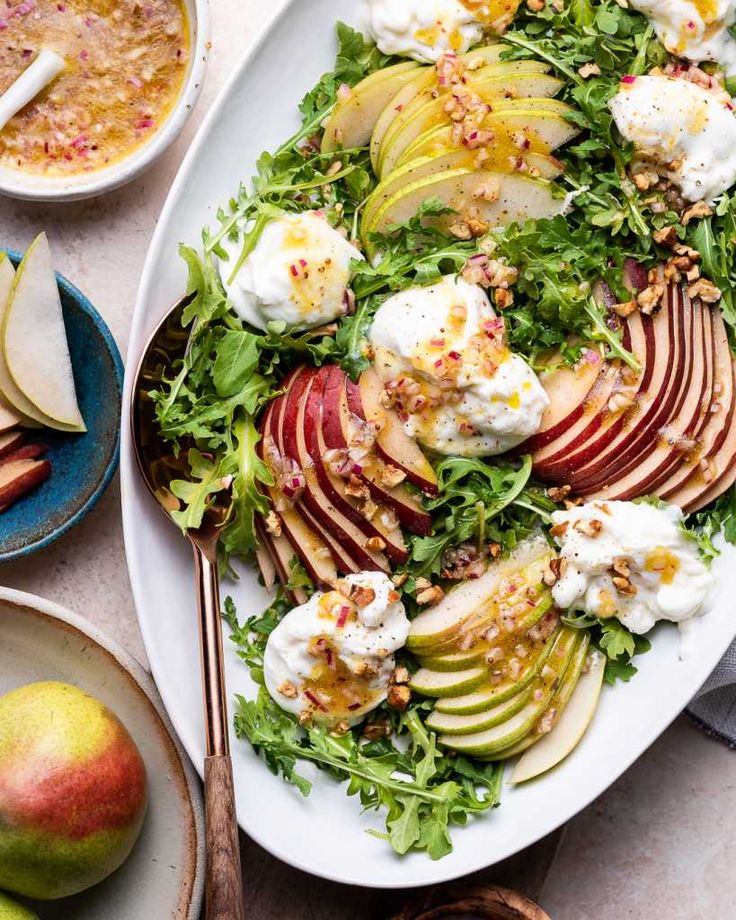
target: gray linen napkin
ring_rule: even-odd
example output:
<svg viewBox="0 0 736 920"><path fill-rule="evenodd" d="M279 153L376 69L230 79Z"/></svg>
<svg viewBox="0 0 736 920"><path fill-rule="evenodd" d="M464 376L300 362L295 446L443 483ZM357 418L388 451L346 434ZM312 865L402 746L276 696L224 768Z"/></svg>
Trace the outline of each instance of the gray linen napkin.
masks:
<svg viewBox="0 0 736 920"><path fill-rule="evenodd" d="M736 641L729 649L689 706L687 712L705 732L736 749Z"/></svg>

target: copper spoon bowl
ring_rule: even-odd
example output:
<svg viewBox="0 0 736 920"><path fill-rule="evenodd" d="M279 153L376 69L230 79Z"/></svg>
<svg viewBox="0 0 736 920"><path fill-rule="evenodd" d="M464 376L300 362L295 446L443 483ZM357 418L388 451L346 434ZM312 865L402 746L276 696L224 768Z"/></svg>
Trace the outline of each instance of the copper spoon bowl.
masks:
<svg viewBox="0 0 736 920"><path fill-rule="evenodd" d="M215 499L207 512L200 528L187 530L186 535L191 544L194 556L199 618L200 651L206 736L205 789L207 866L206 879L206 920L243 920L244 914L238 831L235 809L232 764L230 757L217 560L217 549L221 528L229 512L229 494L223 490ZM137 369L130 408L132 442L139 470L151 494L172 524L171 512L179 509L179 501L170 489L171 481L189 478L185 451L175 458L170 447L159 435L152 402L148 393L167 372L171 374L177 361L186 355L190 335L182 325L182 313L194 296L188 295L176 304L164 318L149 339Z"/></svg>

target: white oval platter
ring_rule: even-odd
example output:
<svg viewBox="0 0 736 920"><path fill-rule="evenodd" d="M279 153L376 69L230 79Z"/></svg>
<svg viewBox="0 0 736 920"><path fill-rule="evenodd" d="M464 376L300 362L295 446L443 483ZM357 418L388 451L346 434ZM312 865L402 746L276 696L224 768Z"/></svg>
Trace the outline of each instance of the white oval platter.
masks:
<svg viewBox="0 0 736 920"><path fill-rule="evenodd" d="M368 828L383 829L375 813L361 815L359 804L330 779L320 775L308 800L270 773L245 742L233 740L238 812L242 828L274 855L300 869L336 881L366 886L407 888L459 877L508 857L552 831L597 797L658 737L698 690L736 634L736 617L724 601L699 622L691 655L680 661L678 633L674 627L658 628L651 652L640 659L640 673L629 684L606 689L596 719L578 750L554 773L522 788L505 788L501 807L454 833L454 853L437 863L418 853L402 859L394 856L386 843L365 832ZM360 23L361 0L291 0L250 56L241 65L210 112L178 175L156 228L139 291L129 348L129 369L134 369L147 337L169 307L185 292L186 272L176 252L180 241L198 247L202 226L216 223L216 211L252 173L259 153L275 148L297 128L297 103L334 61L334 24L340 19L356 25ZM203 730L192 566L187 544L164 519L140 481L133 456L125 410L121 461L124 523L128 562L138 614L153 672L174 725L198 769L203 764ZM236 600L241 617L261 610L267 599L254 574L245 571L238 583L222 586ZM245 668L230 649L227 676L230 695L254 692ZM717 566L723 599L736 595L736 554L731 549ZM128 406L132 381L128 374L124 406Z"/></svg>

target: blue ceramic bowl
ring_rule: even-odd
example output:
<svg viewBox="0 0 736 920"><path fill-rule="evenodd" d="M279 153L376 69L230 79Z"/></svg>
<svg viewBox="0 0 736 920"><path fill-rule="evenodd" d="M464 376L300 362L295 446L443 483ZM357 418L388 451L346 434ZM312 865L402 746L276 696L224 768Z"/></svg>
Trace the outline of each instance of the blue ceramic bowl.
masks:
<svg viewBox="0 0 736 920"><path fill-rule="evenodd" d="M69 434L43 429L31 432L29 440L41 442L48 447L47 457L52 465L51 475L44 483L0 515L0 562L8 561L36 551L50 544L81 520L95 504L108 485L118 465L123 366L118 349L107 326L86 297L62 276L57 275L80 409L87 427L85 434ZM8 254L16 267L20 260L20 254L8 250Z"/></svg>

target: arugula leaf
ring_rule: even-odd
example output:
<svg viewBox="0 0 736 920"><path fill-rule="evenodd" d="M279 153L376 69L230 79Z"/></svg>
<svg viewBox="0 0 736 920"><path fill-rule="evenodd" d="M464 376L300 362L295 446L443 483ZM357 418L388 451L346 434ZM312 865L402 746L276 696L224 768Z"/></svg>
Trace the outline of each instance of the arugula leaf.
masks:
<svg viewBox="0 0 736 920"><path fill-rule="evenodd" d="M503 767L495 763L475 770L461 757L461 771L455 771L453 761L437 751L435 734L428 731L414 709L401 715L397 739L408 738L409 748L403 750L389 742L372 746L361 742L355 730L337 738L324 727L314 724L301 728L296 719L281 710L262 689L255 701L239 697L235 722L237 735L247 738L263 756L270 769L295 785L306 796L311 790L311 783L298 773L296 767L299 760L312 762L338 780L348 782L348 795L357 795L364 808L386 810L386 835L395 852L402 855L412 850L425 850L432 859L438 859L451 851L450 824L464 824L470 816L498 805Z"/></svg>
<svg viewBox="0 0 736 920"><path fill-rule="evenodd" d="M617 679L627 682L638 672L632 663L631 659L650 650L652 644L644 637L633 633L616 618L601 619L589 614L572 611L562 617L564 623L574 628L590 630L595 644L606 657L605 679L610 684L614 684Z"/></svg>

